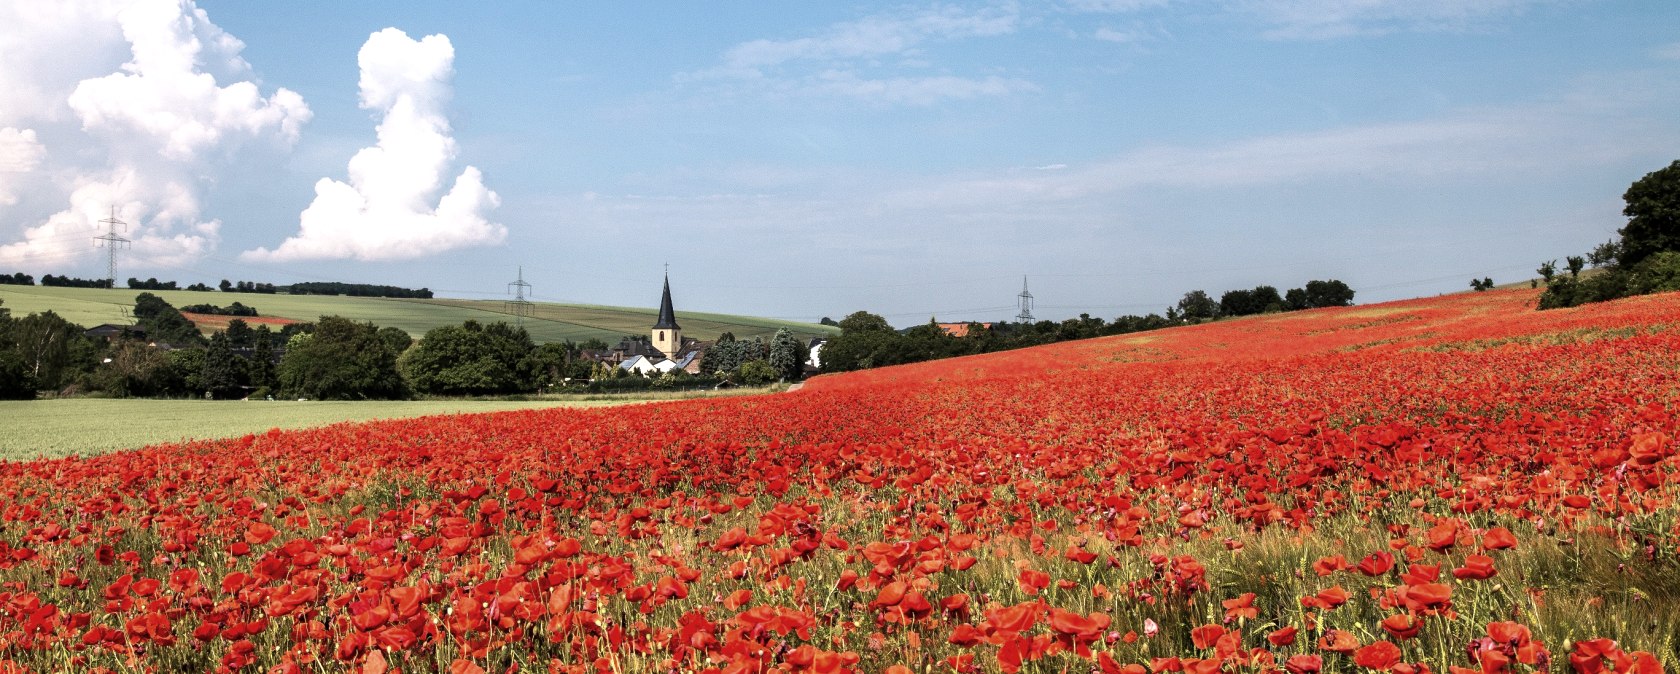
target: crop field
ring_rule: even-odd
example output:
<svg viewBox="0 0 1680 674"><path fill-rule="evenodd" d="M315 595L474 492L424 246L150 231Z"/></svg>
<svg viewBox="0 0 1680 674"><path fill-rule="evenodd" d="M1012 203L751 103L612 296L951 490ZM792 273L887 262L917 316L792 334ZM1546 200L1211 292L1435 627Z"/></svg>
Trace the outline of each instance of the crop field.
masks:
<svg viewBox="0 0 1680 674"><path fill-rule="evenodd" d="M203 303L226 306L236 301L256 308L263 317L313 322L323 315L338 315L355 320L400 328L416 337L435 327L459 324L468 319L486 322L515 320L500 300L402 299L332 296L76 288L0 285L0 302L16 317L51 310L70 321L88 327L104 323L129 323L123 312L140 292L151 292L177 307ZM594 337L614 343L622 335L644 335L657 316L656 309L541 303L534 303L534 315L525 319L525 327L537 343L586 340ZM708 341L727 331L742 339L758 336L768 338L783 326L803 337L837 334L837 329L821 325L742 316L677 311L677 317L686 335Z"/></svg>
<svg viewBox="0 0 1680 674"><path fill-rule="evenodd" d="M544 409L354 424L161 446L94 457L0 463L0 667L37 671L514 672L1291 672L1656 672L1680 666L1680 532L1675 435L1680 417L1680 297L1664 294L1547 313L1533 311L1536 291L1516 289L1241 320L817 378L797 392L601 409Z"/></svg>
<svg viewBox="0 0 1680 674"><path fill-rule="evenodd" d="M0 451L0 459L14 460L43 457L86 456L154 444L192 439L215 439L265 432L271 428L294 429L329 425L333 423L563 406L596 406L616 404L612 401L532 401L526 402L467 400L385 401L225 401L126 399L67 399L61 400L0 401Z"/></svg>

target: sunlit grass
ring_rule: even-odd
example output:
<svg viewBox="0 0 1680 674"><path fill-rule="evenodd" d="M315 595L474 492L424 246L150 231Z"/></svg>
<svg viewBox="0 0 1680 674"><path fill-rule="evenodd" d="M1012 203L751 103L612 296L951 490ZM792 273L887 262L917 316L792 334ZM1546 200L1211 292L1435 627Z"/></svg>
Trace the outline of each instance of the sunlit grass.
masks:
<svg viewBox="0 0 1680 674"><path fill-rule="evenodd" d="M13 460L74 455L85 456L167 442L235 437L276 428L292 429L316 427L343 422L416 417L442 414L486 412L553 407L591 407L637 402L648 398L621 397L592 400L483 401L479 400L364 401L217 401L126 399L66 399L0 402L0 458Z"/></svg>

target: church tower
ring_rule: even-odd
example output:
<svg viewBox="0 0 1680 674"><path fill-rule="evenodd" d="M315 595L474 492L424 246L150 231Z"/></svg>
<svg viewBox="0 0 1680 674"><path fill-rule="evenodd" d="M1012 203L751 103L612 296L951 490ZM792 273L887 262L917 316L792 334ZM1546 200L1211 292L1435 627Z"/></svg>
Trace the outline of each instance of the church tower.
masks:
<svg viewBox="0 0 1680 674"><path fill-rule="evenodd" d="M663 292L657 321L651 329L652 346L660 351L670 358L675 358L682 344L681 330L675 319L669 284L668 273L665 278Z"/></svg>

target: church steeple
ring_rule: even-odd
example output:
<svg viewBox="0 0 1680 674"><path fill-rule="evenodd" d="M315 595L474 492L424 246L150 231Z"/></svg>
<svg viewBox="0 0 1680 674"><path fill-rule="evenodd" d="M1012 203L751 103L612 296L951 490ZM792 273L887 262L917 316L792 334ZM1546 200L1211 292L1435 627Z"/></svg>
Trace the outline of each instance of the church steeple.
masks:
<svg viewBox="0 0 1680 674"><path fill-rule="evenodd" d="M675 320L673 304L671 297L668 272L664 280L664 285L658 318L651 330L652 346L670 358L675 358L683 345L680 327Z"/></svg>
<svg viewBox="0 0 1680 674"><path fill-rule="evenodd" d="M657 329L680 329L675 320L668 275L665 278L660 308L657 321L653 327Z"/></svg>

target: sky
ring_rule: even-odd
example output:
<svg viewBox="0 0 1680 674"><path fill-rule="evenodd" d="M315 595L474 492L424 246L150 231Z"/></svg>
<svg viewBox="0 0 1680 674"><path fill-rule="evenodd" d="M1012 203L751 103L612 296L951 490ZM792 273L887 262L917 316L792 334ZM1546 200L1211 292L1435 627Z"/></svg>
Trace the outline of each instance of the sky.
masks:
<svg viewBox="0 0 1680 674"><path fill-rule="evenodd" d="M539 301L655 307L667 263L677 308L814 321L867 309L902 327L929 320L1009 320L1025 277L1043 319L1161 312L1188 291L1299 287L1311 279L1341 279L1366 303L1465 290L1471 278L1528 279L1542 261L1583 253L1616 236L1627 185L1680 157L1680 3L1667 0L1068 0L1049 2L608 3L367 1L0 0L0 271L104 278L108 251L95 247L113 215L122 222L117 275L188 283L342 281L430 288L442 296L499 299L521 272Z"/></svg>

